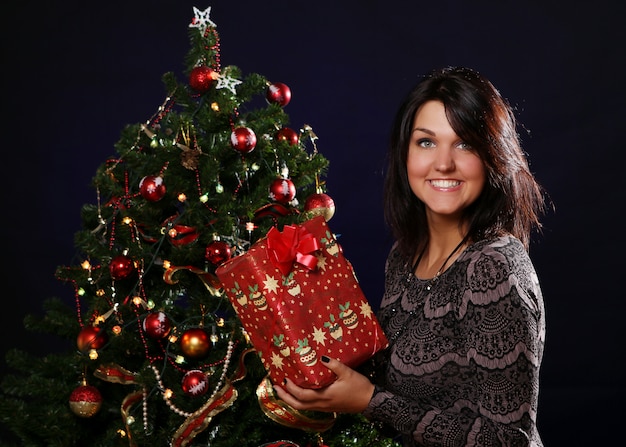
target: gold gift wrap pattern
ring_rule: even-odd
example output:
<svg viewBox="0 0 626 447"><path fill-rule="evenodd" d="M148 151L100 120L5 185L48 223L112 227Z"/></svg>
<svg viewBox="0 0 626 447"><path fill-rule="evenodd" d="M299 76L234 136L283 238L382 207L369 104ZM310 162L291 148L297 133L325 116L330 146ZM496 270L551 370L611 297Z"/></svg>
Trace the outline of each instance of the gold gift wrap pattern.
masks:
<svg viewBox="0 0 626 447"><path fill-rule="evenodd" d="M323 217L316 217L297 227L318 240L317 249L308 255L315 257L315 266L305 266L294 260L286 276L272 261L267 238L260 239L244 254L232 259L218 269L217 274L242 323L274 383L279 383L286 378L301 386L315 388L326 386L336 378L319 360L322 354L335 358L354 368L388 345L387 340L368 301L363 294L353 269Z"/></svg>

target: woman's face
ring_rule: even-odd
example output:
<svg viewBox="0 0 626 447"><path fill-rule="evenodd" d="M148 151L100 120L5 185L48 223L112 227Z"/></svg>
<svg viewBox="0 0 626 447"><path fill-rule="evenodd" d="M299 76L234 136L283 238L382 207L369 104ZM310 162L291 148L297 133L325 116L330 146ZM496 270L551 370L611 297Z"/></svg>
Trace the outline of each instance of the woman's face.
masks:
<svg viewBox="0 0 626 447"><path fill-rule="evenodd" d="M486 180L485 165L473 149L458 137L448 122L443 103L436 101L428 101L419 108L414 119L407 157L407 173L410 186L414 194L425 204L427 213L430 220L437 217L460 219L463 210L476 200L483 189Z"/></svg>

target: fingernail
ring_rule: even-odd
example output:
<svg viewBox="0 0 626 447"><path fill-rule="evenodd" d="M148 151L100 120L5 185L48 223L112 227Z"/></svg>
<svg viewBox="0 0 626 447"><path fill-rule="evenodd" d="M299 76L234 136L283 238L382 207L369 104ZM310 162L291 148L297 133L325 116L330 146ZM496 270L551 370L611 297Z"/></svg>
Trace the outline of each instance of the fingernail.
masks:
<svg viewBox="0 0 626 447"><path fill-rule="evenodd" d="M285 378L282 380L282 384L285 385L287 384L287 379Z"/></svg>
<svg viewBox="0 0 626 447"><path fill-rule="evenodd" d="M330 358L325 355L322 355L321 357L321 361L324 363L328 363L330 360Z"/></svg>

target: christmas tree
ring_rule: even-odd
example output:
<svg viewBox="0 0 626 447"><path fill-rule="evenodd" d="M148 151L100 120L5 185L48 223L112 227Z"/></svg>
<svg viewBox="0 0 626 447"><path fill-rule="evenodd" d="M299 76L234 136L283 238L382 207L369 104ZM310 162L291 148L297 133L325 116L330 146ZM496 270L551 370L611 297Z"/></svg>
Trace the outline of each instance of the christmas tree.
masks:
<svg viewBox="0 0 626 447"><path fill-rule="evenodd" d="M318 150L316 133L306 123L294 130L284 109L291 99L290 87L255 74L243 75L237 66L220 66L220 39L208 7L204 12L196 8L189 27L190 47L186 60L186 77L181 83L173 73L163 75L166 97L147 121L126 126L115 147L116 155L105 161L94 175L95 200L81 209L83 228L74 237L80 260L74 265L58 267L57 276L74 290L75 300L73 307L56 298L46 300L44 317L27 317L26 328L68 339L74 347L67 352L55 353L39 358L14 349L6 358L13 371L3 379L0 416L9 433L3 445L38 446L125 446L208 445L217 447L274 445L389 446L396 444L361 416L290 411L270 396L271 405L263 406L256 393L268 374L214 272L220 265L244 253L269 230L322 215L328 221L336 210L323 181L329 162Z"/></svg>

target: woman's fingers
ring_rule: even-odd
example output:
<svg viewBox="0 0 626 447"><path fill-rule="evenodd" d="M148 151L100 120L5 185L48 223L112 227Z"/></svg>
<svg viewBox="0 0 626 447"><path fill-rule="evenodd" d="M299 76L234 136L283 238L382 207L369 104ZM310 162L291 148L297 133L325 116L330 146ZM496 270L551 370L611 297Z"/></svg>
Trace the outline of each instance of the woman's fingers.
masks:
<svg viewBox="0 0 626 447"><path fill-rule="evenodd" d="M365 377L339 361L322 355L321 360L338 377L333 383L321 389L311 389L300 387L286 379L280 384L274 385L275 392L280 399L296 410L301 410L347 412L358 412L363 411L369 402L374 388L373 384Z"/></svg>

